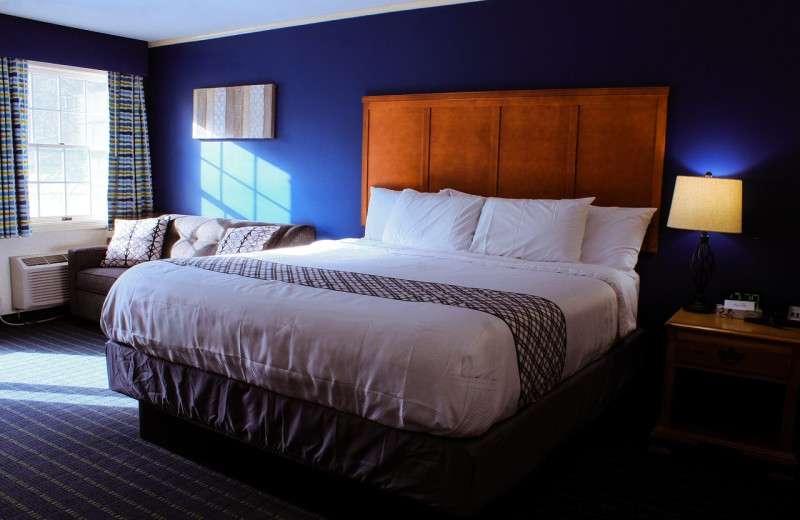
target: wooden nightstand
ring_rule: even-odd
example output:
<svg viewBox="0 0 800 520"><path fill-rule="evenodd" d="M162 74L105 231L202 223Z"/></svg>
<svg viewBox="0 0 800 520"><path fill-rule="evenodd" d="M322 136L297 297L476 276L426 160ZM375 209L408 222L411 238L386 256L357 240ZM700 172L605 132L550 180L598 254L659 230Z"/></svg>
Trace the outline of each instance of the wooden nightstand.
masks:
<svg viewBox="0 0 800 520"><path fill-rule="evenodd" d="M747 455L795 468L798 463L795 432L800 388L800 328L775 328L738 319L718 318L712 314L697 314L680 310L666 323L668 338L662 408L658 423L651 433L651 439L662 442L709 443L740 450Z"/></svg>

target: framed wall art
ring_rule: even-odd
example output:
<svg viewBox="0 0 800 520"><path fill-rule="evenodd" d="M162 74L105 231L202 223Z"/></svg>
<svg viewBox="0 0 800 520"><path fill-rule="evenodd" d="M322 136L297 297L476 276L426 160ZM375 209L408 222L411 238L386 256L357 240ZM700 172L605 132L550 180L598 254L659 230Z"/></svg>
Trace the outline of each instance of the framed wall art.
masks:
<svg viewBox="0 0 800 520"><path fill-rule="evenodd" d="M274 139L275 99L276 84L251 85L195 89L193 101L193 130L192 137L196 139Z"/></svg>

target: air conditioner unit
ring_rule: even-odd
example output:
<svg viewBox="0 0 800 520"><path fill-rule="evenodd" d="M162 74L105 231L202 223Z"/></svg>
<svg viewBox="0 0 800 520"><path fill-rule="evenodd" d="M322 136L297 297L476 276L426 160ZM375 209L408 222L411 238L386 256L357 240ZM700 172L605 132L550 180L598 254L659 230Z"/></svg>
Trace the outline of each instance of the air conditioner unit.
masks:
<svg viewBox="0 0 800 520"><path fill-rule="evenodd" d="M68 280L68 258L66 254L55 254L51 255L24 256L9 257L12 294L12 306L19 310L27 310L58 306L64 304L69 300Z"/></svg>

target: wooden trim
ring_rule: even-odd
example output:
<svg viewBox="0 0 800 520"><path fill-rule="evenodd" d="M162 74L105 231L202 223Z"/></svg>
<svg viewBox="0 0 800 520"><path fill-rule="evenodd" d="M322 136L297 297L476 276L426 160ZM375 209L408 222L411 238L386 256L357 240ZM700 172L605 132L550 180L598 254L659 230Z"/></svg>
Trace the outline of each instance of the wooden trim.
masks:
<svg viewBox="0 0 800 520"><path fill-rule="evenodd" d="M792 358L792 366L790 370L792 375L786 385L784 408L782 418L782 423L780 434L780 447L783 449L792 453L796 453L796 440L797 436L794 433L794 429L797 422L798 404L800 397L800 354L796 350Z"/></svg>
<svg viewBox="0 0 800 520"><path fill-rule="evenodd" d="M660 208L660 200L662 195L663 169L665 150L667 111L667 102L666 97L658 101L657 108L655 126L655 141L654 145L655 151L653 159L652 194L652 200L659 200L658 205L652 207ZM642 249L646 251L652 251L657 250L659 225L657 225L660 220L659 210L653 218L643 245Z"/></svg>
<svg viewBox="0 0 800 520"><path fill-rule="evenodd" d="M369 106L365 104L363 108L362 141L362 172L366 172L368 169L369 145ZM369 200L369 188L367 175L362 175L361 217L361 226L365 225Z"/></svg>
<svg viewBox="0 0 800 520"><path fill-rule="evenodd" d="M635 87L611 88L561 89L522 90L491 91L432 93L389 95L366 96L362 98L362 103L397 102L421 102L447 100L463 100L468 101L525 98L578 97L584 98L594 96L645 96L666 97L669 93L669 87Z"/></svg>
<svg viewBox="0 0 800 520"><path fill-rule="evenodd" d="M566 192L571 194L571 198L575 196L576 184L578 148L578 133L580 114L580 106L576 105L569 107L569 125L568 134L567 153L565 159L565 188Z"/></svg>
<svg viewBox="0 0 800 520"><path fill-rule="evenodd" d="M423 125L424 131L421 137L422 155L422 166L419 172L419 185L424 187L425 192L430 190L429 182L430 160L430 145L431 123L431 109L429 108L424 111L424 118Z"/></svg>
<svg viewBox="0 0 800 520"><path fill-rule="evenodd" d="M493 109L494 131L491 136L491 149L490 166L489 177L494 180L492 184L495 193L497 193L499 182L499 163L500 155L499 151L502 113L502 106L498 106Z"/></svg>

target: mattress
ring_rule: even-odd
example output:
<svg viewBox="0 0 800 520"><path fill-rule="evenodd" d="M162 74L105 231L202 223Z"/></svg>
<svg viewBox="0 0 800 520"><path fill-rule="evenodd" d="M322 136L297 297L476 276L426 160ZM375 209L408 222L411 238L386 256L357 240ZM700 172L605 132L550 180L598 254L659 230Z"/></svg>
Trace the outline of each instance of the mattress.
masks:
<svg viewBox="0 0 800 520"><path fill-rule="evenodd" d="M495 316L470 309L379 298L225 274L167 262L150 262L130 268L113 286L104 306L101 326L110 339L151 355L373 420L385 426L452 437L476 436L517 410L520 389L516 349L509 327ZM566 378L601 355L616 340L635 328L638 278L601 265L541 263L471 254L424 252L362 240L320 241L309 246L245 255L272 262L535 295L551 300L562 310L566 323L567 348L561 378Z"/></svg>

